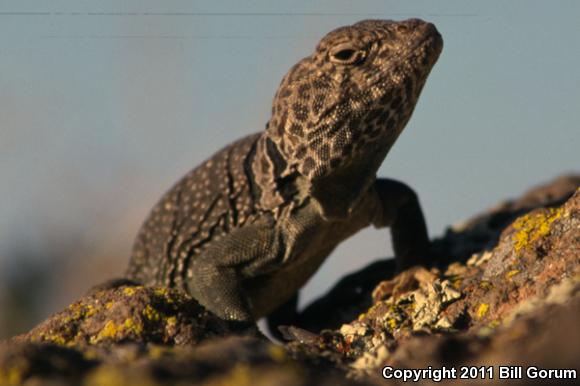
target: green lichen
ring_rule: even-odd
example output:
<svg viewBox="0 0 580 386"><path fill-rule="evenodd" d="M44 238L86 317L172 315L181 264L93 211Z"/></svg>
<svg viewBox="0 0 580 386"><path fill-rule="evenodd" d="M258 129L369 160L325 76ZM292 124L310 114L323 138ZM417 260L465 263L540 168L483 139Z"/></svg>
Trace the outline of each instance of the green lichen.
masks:
<svg viewBox="0 0 580 386"><path fill-rule="evenodd" d="M561 208L556 209L550 208L543 212L524 215L516 220L513 224L513 228L518 231L512 236L515 243L515 251L518 252L530 246L530 244L543 237L547 236L550 232L551 224L563 215L564 210Z"/></svg>

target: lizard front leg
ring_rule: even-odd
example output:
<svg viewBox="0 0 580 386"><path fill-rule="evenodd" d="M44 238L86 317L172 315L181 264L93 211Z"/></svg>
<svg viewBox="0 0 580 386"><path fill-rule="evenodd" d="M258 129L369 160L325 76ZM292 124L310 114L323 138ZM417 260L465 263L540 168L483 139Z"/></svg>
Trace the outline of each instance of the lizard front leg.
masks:
<svg viewBox="0 0 580 386"><path fill-rule="evenodd" d="M396 180L380 178L373 185L382 209L376 216L373 223L377 228L388 226L391 232L393 247L396 257L398 270L416 265L425 264L430 245L425 220L416 193L407 185Z"/></svg>
<svg viewBox="0 0 580 386"><path fill-rule="evenodd" d="M192 276L188 283L189 290L193 297L209 310L224 319L240 321L253 322L255 313L260 311L253 310L251 302L243 288L242 281L246 278L265 273L278 267L282 262L284 251L282 237L275 227L263 225L250 225L234 230L221 241L213 243L199 255L192 260L190 268Z"/></svg>

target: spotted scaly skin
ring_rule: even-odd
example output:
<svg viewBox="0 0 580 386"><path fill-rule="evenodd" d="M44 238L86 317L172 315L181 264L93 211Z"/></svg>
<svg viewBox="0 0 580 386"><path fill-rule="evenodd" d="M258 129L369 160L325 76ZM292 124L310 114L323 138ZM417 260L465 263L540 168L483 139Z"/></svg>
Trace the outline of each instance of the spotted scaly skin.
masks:
<svg viewBox="0 0 580 386"><path fill-rule="evenodd" d="M138 234L126 277L143 283L178 287L188 292L209 310L226 319L249 322L271 313L271 327L278 323L280 315L293 315L298 291L339 243L366 226L390 227L396 256L400 267L420 264L426 256L429 243L423 216L415 193L403 183L375 177L377 170L410 117L426 79L442 48L442 40L434 25L415 19L401 21L367 20L331 31L320 41L313 54L295 64L283 79L273 101L272 114L265 131L243 138L224 148L180 180L153 209Z"/></svg>

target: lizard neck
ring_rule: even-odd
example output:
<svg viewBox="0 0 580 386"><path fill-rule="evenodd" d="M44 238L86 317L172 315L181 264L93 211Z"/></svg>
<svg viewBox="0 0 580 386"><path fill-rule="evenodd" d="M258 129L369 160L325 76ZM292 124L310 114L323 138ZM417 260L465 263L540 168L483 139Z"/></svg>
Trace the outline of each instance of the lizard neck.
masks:
<svg viewBox="0 0 580 386"><path fill-rule="evenodd" d="M321 124L330 134L319 133L310 141L306 138L296 137L292 132L297 132L300 122L290 120L287 114L282 114L282 118L274 115L268 124L267 128L258 142L255 162L255 166L261 178L262 200L265 207L272 208L284 204L298 194L315 200L321 209L321 214L328 219L345 219L364 196L376 178L377 171L401 130L393 124L387 134L366 140L360 140L357 132L366 124L363 119L348 117L341 119L329 119ZM403 126L407 122L404 116L396 122ZM328 155L336 148L334 158ZM282 195L280 191L286 191L286 196Z"/></svg>
<svg viewBox="0 0 580 386"><path fill-rule="evenodd" d="M280 135L281 130L276 130L271 121L268 128L257 140L255 154L252 163L252 171L255 177L258 206L260 210L272 212L277 219L289 211L302 206L308 202L312 202L318 209L323 217L330 219L345 219L362 198L376 179L376 172L391 146L380 141L367 144L367 154L363 157L354 157L347 153L342 156L341 166L334 169L332 173L317 178L301 173L300 160L288 155L295 147L291 140L288 136Z"/></svg>
<svg viewBox="0 0 580 386"><path fill-rule="evenodd" d="M251 168L256 186L257 205L260 210L269 211L273 213L275 217L279 217L283 210L288 207L295 207L303 202L306 198L309 190L306 179L299 175L293 167L287 161L279 149L278 145L270 138L266 131L257 139L255 150L255 154L251 163Z"/></svg>

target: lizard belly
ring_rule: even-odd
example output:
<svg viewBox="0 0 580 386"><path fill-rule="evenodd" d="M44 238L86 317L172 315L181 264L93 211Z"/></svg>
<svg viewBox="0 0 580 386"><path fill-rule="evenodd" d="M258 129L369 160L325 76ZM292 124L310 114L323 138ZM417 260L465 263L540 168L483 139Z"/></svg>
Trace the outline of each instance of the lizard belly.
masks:
<svg viewBox="0 0 580 386"><path fill-rule="evenodd" d="M335 246L334 245L328 249L305 257L302 261L298 261L281 268L275 272L246 280L243 285L250 302L253 316L256 320L269 314L292 297L308 280L316 271L329 254L331 253Z"/></svg>

